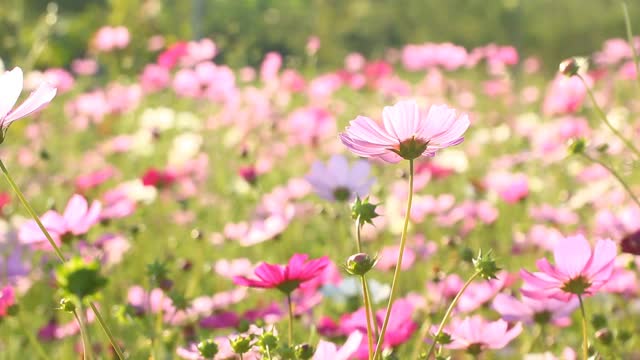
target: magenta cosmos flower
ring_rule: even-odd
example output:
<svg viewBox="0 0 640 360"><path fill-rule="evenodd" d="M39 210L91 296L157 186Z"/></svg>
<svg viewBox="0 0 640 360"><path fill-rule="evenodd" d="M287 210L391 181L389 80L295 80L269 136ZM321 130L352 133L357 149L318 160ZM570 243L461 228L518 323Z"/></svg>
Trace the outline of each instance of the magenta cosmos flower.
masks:
<svg viewBox="0 0 640 360"><path fill-rule="evenodd" d="M4 141L4 134L12 122L41 109L49 103L54 97L57 90L49 84L44 82L33 92L29 96L23 103L14 109L13 108L16 103L23 88L23 72L18 66L12 70L0 75L0 125L1 129L0 142Z"/></svg>
<svg viewBox="0 0 640 360"><path fill-rule="evenodd" d="M459 144L464 140L463 135L469 126L469 119L466 114L458 115L455 110L445 105L432 105L425 117L422 115L418 106L415 101L401 101L393 106L383 108L383 125L366 117L360 116L350 122L344 133L339 134L341 141L354 153L363 157L378 158L388 162L395 163L403 159L412 160L422 156L433 157L438 150Z"/></svg>
<svg viewBox="0 0 640 360"><path fill-rule="evenodd" d="M521 291L523 295L536 299L547 299L552 298L563 301L570 301L574 296L591 295L603 286L612 276L617 250L615 242L608 240L599 240L593 250L587 240L581 234L560 240L555 246L554 250L555 266L550 264L546 258L539 259L536 264L540 272L531 273L525 270L521 270L521 275L524 281Z"/></svg>
<svg viewBox="0 0 640 360"><path fill-rule="evenodd" d="M234 283L238 285L260 288L276 288L284 293L289 294L300 286L299 285L320 275L329 264L330 260L326 256L308 261L309 256L306 254L294 254L290 259L287 265L263 263L256 268L254 273L257 278L251 278L243 276L237 276L233 278Z"/></svg>
<svg viewBox="0 0 640 360"><path fill-rule="evenodd" d="M476 355L485 350L490 349L502 349L522 332L522 324L518 323L510 329L507 322L501 319L493 322L490 322L477 315L463 319L454 319L449 327L449 331L447 331L451 338L452 342L446 345L447 348L465 350L469 353Z"/></svg>

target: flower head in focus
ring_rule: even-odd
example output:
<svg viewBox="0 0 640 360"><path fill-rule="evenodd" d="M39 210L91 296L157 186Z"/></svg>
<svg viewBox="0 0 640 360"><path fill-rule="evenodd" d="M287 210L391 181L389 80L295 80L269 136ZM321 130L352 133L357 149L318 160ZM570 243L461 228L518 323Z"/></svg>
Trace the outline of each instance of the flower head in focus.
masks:
<svg viewBox="0 0 640 360"><path fill-rule="evenodd" d="M466 114L458 115L455 110L445 105L432 105L425 117L421 115L419 107L415 101L401 101L393 106L388 106L383 109L383 121L382 125L367 117L359 116L349 124L344 132L340 134L341 141L354 153L359 156L382 159L387 162L396 163L403 159L413 160L421 156L432 157L440 149L460 144L464 139L463 135L471 123Z"/></svg>

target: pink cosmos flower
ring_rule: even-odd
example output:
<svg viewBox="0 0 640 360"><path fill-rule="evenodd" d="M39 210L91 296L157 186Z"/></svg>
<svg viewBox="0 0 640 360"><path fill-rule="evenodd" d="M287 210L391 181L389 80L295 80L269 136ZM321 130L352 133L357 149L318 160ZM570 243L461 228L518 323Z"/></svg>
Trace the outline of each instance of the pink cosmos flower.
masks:
<svg viewBox="0 0 640 360"><path fill-rule="evenodd" d="M546 258L539 259L536 264L540 272L531 273L523 269L520 274L525 282L521 291L523 295L536 299L547 299L552 298L567 302L576 296L591 295L607 283L612 275L618 246L611 240L598 240L593 251L587 240L581 234L560 240L554 247L555 266L550 264Z"/></svg>
<svg viewBox="0 0 640 360"><path fill-rule="evenodd" d="M522 324L518 323L509 330L508 323L502 319L492 322L487 321L480 316L476 315L462 320L458 319L454 319L448 327L447 333L451 336L452 342L444 347L451 349L463 349L472 354L478 354L484 350L489 349L502 349L522 332Z"/></svg>
<svg viewBox="0 0 640 360"><path fill-rule="evenodd" d="M53 98L56 94L56 89L46 82L41 83L37 89L29 95L29 97L20 105L14 109L12 109L16 102L23 88L23 72L18 66L12 70L0 75L0 92L2 95L0 98L0 126L3 133L8 129L12 122L39 110L46 106ZM4 134L1 134L0 139L4 139Z"/></svg>
<svg viewBox="0 0 640 360"><path fill-rule="evenodd" d="M351 121L345 132L340 134L340 139L355 154L364 157L378 158L388 162L395 163L403 159L412 160L422 156L433 157L438 150L459 144L464 140L463 135L470 123L467 114L459 115L452 109L445 105L435 105L430 108L426 116L421 116L417 103L413 101L400 101L395 106L383 108L383 125L363 116L358 116L355 120Z"/></svg>
<svg viewBox="0 0 640 360"><path fill-rule="evenodd" d="M495 298L492 304L493 309L499 313L505 321L520 321L526 324L538 323L545 324L550 322L557 326L567 326L571 323L570 314L578 307L579 303L576 298L569 302L565 302L553 299L538 300L525 297L519 300L510 295L502 294L498 294Z"/></svg>
<svg viewBox="0 0 640 360"><path fill-rule="evenodd" d="M323 340L320 340L318 344L312 360L324 360L328 359L337 360L348 360L358 349L363 339L363 335L360 331L355 331L349 335L349 336L342 347L339 349L334 343Z"/></svg>
<svg viewBox="0 0 640 360"><path fill-rule="evenodd" d="M376 179L369 177L370 170L370 166L368 162L364 160L360 160L350 167L346 158L341 155L335 155L331 157L326 166L322 163L318 161L313 164L310 172L306 178L313 187L320 197L330 201L350 201L357 195L362 198L368 194L371 186Z"/></svg>
<svg viewBox="0 0 640 360"><path fill-rule="evenodd" d="M262 288L276 288L285 293L290 293L297 288L303 283L310 280L322 274L323 270L329 265L330 261L326 256L308 261L309 256L306 254L294 254L290 259L287 265L282 265L265 263L259 264L254 273L257 278L250 278L243 276L237 276L233 278L235 284L244 286Z"/></svg>
<svg viewBox="0 0 640 360"><path fill-rule="evenodd" d="M58 245L66 234L75 236L82 235L88 232L91 227L99 222L102 206L99 201L93 201L90 208L87 201L82 195L74 194L69 201L62 215L57 212L52 210L48 211L41 217L41 221L52 237ZM19 238L21 242L35 246L49 248L46 238L35 222L32 220L23 224L19 231Z"/></svg>
<svg viewBox="0 0 640 360"><path fill-rule="evenodd" d="M9 286L5 286L4 288L0 289L0 320L4 316L6 316L9 308L10 307L15 304L15 295L13 287Z"/></svg>

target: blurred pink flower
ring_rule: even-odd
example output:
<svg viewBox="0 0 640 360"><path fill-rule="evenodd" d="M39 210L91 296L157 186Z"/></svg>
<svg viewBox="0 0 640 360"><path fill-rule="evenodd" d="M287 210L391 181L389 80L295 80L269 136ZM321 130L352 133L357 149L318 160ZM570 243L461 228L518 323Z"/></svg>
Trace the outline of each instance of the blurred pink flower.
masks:
<svg viewBox="0 0 640 360"><path fill-rule="evenodd" d="M349 360L352 355L358 350L363 338L363 334L358 331L353 331L348 337L343 346L339 349L334 343L323 340L320 340L317 346L316 351L311 360L325 360L329 359L334 360Z"/></svg>
<svg viewBox="0 0 640 360"><path fill-rule="evenodd" d="M140 77L140 83L144 91L148 92L152 92L161 90L167 87L171 80L171 76L168 68L155 64L149 64L145 66L145 67Z"/></svg>
<svg viewBox="0 0 640 360"><path fill-rule="evenodd" d="M319 37L314 35L315 36L310 36L307 40L306 48L307 54L311 56L315 55L320 48L321 44L320 38Z"/></svg>
<svg viewBox="0 0 640 360"><path fill-rule="evenodd" d="M539 259L536 264L540 272L531 273L523 269L520 274L525 282L521 290L523 295L536 299L545 299L552 298L567 302L576 296L587 296L592 295L607 283L611 277L617 252L617 245L611 240L599 240L593 250L587 240L581 235L568 237L558 242L554 248L555 266L550 264L546 258Z"/></svg>
<svg viewBox="0 0 640 360"><path fill-rule="evenodd" d="M166 50L159 55L157 60L157 64L168 69L172 69L180 60L182 58L188 54L188 42L177 42L172 45Z"/></svg>
<svg viewBox="0 0 640 360"><path fill-rule="evenodd" d="M420 156L434 156L438 150L459 144L464 140L463 135L470 124L467 115L457 115L455 111L445 105L433 105L426 116L421 116L418 106L414 101L402 101L391 107L385 107L383 113L384 127L373 120L360 116L350 122L344 133L340 133L340 139L350 150L359 156L377 158L389 162L395 163L403 159L414 159Z"/></svg>
<svg viewBox="0 0 640 360"><path fill-rule="evenodd" d="M4 286L0 291L0 319L7 315L8 309L15 304L15 293L13 287L9 286Z"/></svg>
<svg viewBox="0 0 640 360"><path fill-rule="evenodd" d="M300 284L310 280L321 274L324 269L330 262L327 256L307 261L309 257L307 254L294 254L289 261L287 265L281 265L265 263L260 264L255 270L255 278L250 278L243 276L237 276L233 278L235 284L243 286L262 288L276 288L281 291L288 294L299 287Z"/></svg>
<svg viewBox="0 0 640 360"><path fill-rule="evenodd" d="M445 332L451 336L452 342L444 347L451 349L463 349L472 354L478 354L483 351L489 349L502 349L522 332L522 324L518 323L513 327L509 329L507 322L501 319L496 321L490 322L477 315L461 319L453 319Z"/></svg>
<svg viewBox="0 0 640 360"><path fill-rule="evenodd" d="M334 116L328 111L319 107L304 107L296 110L290 114L287 120L286 127L291 143L304 145L317 146L321 141L326 139L330 136L335 136L336 126L336 121Z"/></svg>
<svg viewBox="0 0 640 360"><path fill-rule="evenodd" d="M551 84L546 95L543 106L543 112L547 115L553 115L571 113L576 112L581 106L586 96L587 92L585 86L578 77L567 77L559 73ZM590 77L585 75L585 80L590 87L593 82Z"/></svg>
<svg viewBox="0 0 640 360"><path fill-rule="evenodd" d="M17 120L39 110L48 105L55 95L57 90L46 82L41 83L37 89L29 95L29 97L20 105L14 109L12 109L16 102L23 88L23 72L18 66L12 70L0 75L0 92L2 95L0 98L0 125L2 133L0 139L4 139L4 134L13 121Z"/></svg>
<svg viewBox="0 0 640 360"><path fill-rule="evenodd" d="M87 191L96 187L105 182L114 176L116 171L112 166L108 166L104 168L84 175L82 175L77 177L75 183L77 192L84 193Z"/></svg>
<svg viewBox="0 0 640 360"><path fill-rule="evenodd" d="M109 52L118 49L123 49L128 46L130 39L130 34L127 28L123 26L112 27L110 26L104 26L98 30L93 39L93 44L98 51L105 52Z"/></svg>
<svg viewBox="0 0 640 360"><path fill-rule="evenodd" d="M102 206L99 201L93 201L90 208L86 199L82 195L76 194L71 197L62 215L52 209L48 211L40 218L43 224L50 234L55 242L59 245L65 235L79 236L88 232L91 227L99 222ZM50 248L46 238L36 223L32 219L21 226L19 232L19 237L21 242L40 248Z"/></svg>
<svg viewBox="0 0 640 360"><path fill-rule="evenodd" d="M579 305L577 298L567 302L551 299L538 300L526 297L519 300L510 295L502 294L498 294L495 298L492 304L493 309L499 313L505 321L513 322L518 321L528 324L538 323L543 325L551 322L554 326L568 326L571 322L570 316Z"/></svg>
<svg viewBox="0 0 640 360"><path fill-rule="evenodd" d="M275 81L278 77L278 73L282 65L282 57L279 53L275 52L268 52L265 56L261 65L260 72L260 76L261 80L265 83L269 83Z"/></svg>
<svg viewBox="0 0 640 360"><path fill-rule="evenodd" d="M71 67L72 71L78 75L88 76L96 74L99 66L96 60L88 58L80 58L72 61Z"/></svg>

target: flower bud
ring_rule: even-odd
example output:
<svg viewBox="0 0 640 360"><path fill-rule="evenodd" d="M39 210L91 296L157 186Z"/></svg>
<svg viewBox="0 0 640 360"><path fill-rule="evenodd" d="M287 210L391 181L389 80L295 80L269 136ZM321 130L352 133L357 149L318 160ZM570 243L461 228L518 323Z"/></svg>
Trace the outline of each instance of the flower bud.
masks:
<svg viewBox="0 0 640 360"><path fill-rule="evenodd" d="M56 277L59 287L65 294L74 296L81 301L87 297L94 295L106 285L107 279L100 274L100 265L97 261L85 262L82 258L76 257L65 263L58 266L56 270Z"/></svg>
<svg viewBox="0 0 640 360"><path fill-rule="evenodd" d="M295 354L298 359L304 360L311 359L313 356L315 351L314 347L308 344L304 343L304 344L297 345L295 348Z"/></svg>
<svg viewBox="0 0 640 360"><path fill-rule="evenodd" d="M608 345L612 343L613 339L613 335L611 331L607 328L603 328L598 330L595 332L595 338L600 342L603 344Z"/></svg>
<svg viewBox="0 0 640 360"><path fill-rule="evenodd" d="M201 342L197 344L197 348L201 356L207 359L213 359L218 352L218 346L215 342L214 340L210 339L202 341Z"/></svg>
<svg viewBox="0 0 640 360"><path fill-rule="evenodd" d="M594 314L591 319L591 323L596 329L605 328L608 324L607 318L605 315L601 314Z"/></svg>
<svg viewBox="0 0 640 360"><path fill-rule="evenodd" d="M586 149L586 142L583 138L578 138L573 140L569 146L569 153L573 155L582 154Z"/></svg>
<svg viewBox="0 0 640 360"><path fill-rule="evenodd" d="M358 253L351 256L347 259L346 265L346 269L349 274L353 275L357 275L361 276L366 274L368 272L374 267L377 262L377 258L372 258L368 255L364 253Z"/></svg>
<svg viewBox="0 0 640 360"><path fill-rule="evenodd" d="M376 207L379 205L370 203L368 197L363 200L357 196L355 201L352 207L352 219L358 221L358 226L362 227L366 223L373 224L372 220L380 215L376 213Z"/></svg>
<svg viewBox="0 0 640 360"><path fill-rule="evenodd" d="M279 338L276 335L271 332L265 332L259 337L258 341L258 345L262 350L266 351L268 348L270 352L278 347Z"/></svg>
<svg viewBox="0 0 640 360"><path fill-rule="evenodd" d="M59 309L63 311L71 313L75 312L76 308L76 307L75 303L71 300L67 298L62 298L59 304L61 306L57 309Z"/></svg>
<svg viewBox="0 0 640 360"><path fill-rule="evenodd" d="M231 346L235 354L242 354L246 353L250 350L251 346L251 339L248 337L243 336L239 336L234 339L230 341Z"/></svg>
<svg viewBox="0 0 640 360"><path fill-rule="evenodd" d="M476 272L478 272L481 277L488 280L497 278L496 274L500 269L497 265L492 255L492 251L490 250L485 254L482 253L482 250L480 250L477 257L472 261Z"/></svg>
<svg viewBox="0 0 640 360"><path fill-rule="evenodd" d="M559 72L568 77L572 76L577 75L580 68L579 64L576 58L572 57L561 62L559 66Z"/></svg>
<svg viewBox="0 0 640 360"><path fill-rule="evenodd" d="M447 333L443 331L438 336L434 338L434 341L438 344L445 345L449 344L453 341L450 335Z"/></svg>

